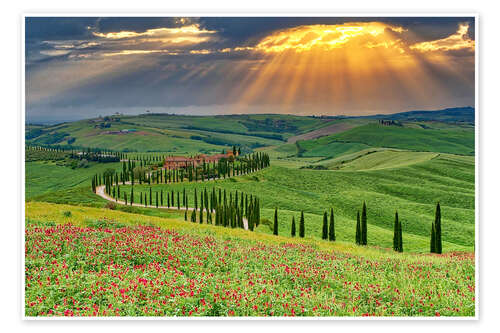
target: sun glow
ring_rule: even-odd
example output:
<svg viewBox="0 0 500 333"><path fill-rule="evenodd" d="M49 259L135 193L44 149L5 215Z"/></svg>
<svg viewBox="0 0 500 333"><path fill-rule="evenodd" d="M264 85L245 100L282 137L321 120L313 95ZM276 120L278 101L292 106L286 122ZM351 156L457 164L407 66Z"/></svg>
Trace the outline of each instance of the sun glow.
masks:
<svg viewBox="0 0 500 333"><path fill-rule="evenodd" d="M407 41L417 37L411 32L402 28L379 22L364 22L338 25L321 25L301 26L276 32L264 37L254 46L247 46L241 50L264 54L262 60L253 64L252 69L235 67L233 76L242 76L231 93L242 109L256 103L278 104L285 107L294 107L298 104L314 104L319 100L342 113L343 105L355 106L361 110L371 110L383 108L384 100L400 100L403 109L405 104L428 99L430 91L435 95L439 93L445 95L454 93L443 89L443 83L427 62L431 58L419 56ZM463 77L444 54L440 54L440 69L448 75L456 76L458 80L468 81L469 77ZM457 33L434 45L447 44L450 49L458 47L449 45L463 43L466 30L461 26ZM238 51L234 48L225 52Z"/></svg>
<svg viewBox="0 0 500 333"><path fill-rule="evenodd" d="M354 39L362 37L376 39L390 34L385 32L401 33L405 30L400 27L396 27L378 22L373 22L369 23L351 23L344 25L316 25L302 26L277 32L265 38L256 45L255 50L261 51L266 53L277 52L282 52L288 50L294 50L298 52L308 51L319 48L325 50L329 50L342 47L347 43Z"/></svg>
<svg viewBox="0 0 500 333"><path fill-rule="evenodd" d="M170 35L188 35L211 34L215 34L216 31L202 29L196 24L192 24L192 25L174 28L163 28L149 29L143 32L127 31L111 32L107 33L93 32L93 36L109 39L119 39L139 37L154 37Z"/></svg>

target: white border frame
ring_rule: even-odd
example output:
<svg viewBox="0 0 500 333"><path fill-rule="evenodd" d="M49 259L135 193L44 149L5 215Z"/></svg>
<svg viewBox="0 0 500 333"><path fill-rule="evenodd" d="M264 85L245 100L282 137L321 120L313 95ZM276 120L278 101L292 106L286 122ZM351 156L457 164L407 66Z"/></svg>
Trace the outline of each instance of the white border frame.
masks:
<svg viewBox="0 0 500 333"><path fill-rule="evenodd" d="M213 321L231 321L248 320L257 321L261 320L270 321L280 320L291 321L321 321L325 320L376 321L384 320L441 321L476 321L480 320L479 291L479 274L480 270L479 261L480 246L479 239L480 230L479 225L479 154L479 64L479 14L475 12L439 13L373 13L368 14L364 13L347 12L335 13L328 11L324 13L302 11L298 13L267 10L266 12L252 11L243 13L230 11L224 12L174 12L152 13L137 11L133 13L125 12L93 12L89 11L77 13L73 12L46 12L40 11L23 13L20 18L20 54L21 58L20 79L20 92L21 104L20 117L21 127L19 149L21 153L20 180L21 187L20 192L20 210L21 222L19 232L21 236L20 253L21 261L20 271L21 285L21 319L25 321L88 321L140 320L153 321L163 320L172 321L202 321L206 320ZM473 17L475 30L475 147L475 244L474 248L475 256L475 316L471 317L129 317L31 317L25 315L25 178L25 123L26 119L25 98L25 25L27 17L287 17L356 18L363 17L384 18L397 17Z"/></svg>

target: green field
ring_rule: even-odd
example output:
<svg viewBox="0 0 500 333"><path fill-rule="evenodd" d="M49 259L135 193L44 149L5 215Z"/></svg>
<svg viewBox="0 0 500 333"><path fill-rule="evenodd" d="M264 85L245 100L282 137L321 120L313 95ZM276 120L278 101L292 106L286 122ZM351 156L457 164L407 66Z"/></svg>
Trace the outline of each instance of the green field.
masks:
<svg viewBox="0 0 500 333"><path fill-rule="evenodd" d="M438 153L426 152L414 152L404 151L386 150L376 151L370 150L369 152L354 159L349 161L345 161L329 164L329 168L338 170L361 171L403 167L427 161L440 155Z"/></svg>
<svg viewBox="0 0 500 333"><path fill-rule="evenodd" d="M269 154L272 166L250 174L212 181L146 185L134 184L135 204L141 193L187 192L192 208L194 191L218 189L255 195L260 199L260 224L254 232L184 221L184 210L155 209L155 195L152 207L134 207L111 203L91 191L91 177L110 168L120 172L123 164L89 162L87 167L72 168L68 152L30 152L26 164L26 196L27 275L31 282L58 278L67 288L66 294L50 283L32 283L26 289L26 315L130 315L228 316L269 315L348 316L358 315L399 316L474 316L475 189L474 124L432 121L402 121L390 126L379 125L374 119L330 119L276 115L194 117L166 115L121 116L107 128L100 128L102 120L86 120L52 126L30 126L27 130L28 142L34 145L63 138L58 144L68 145L67 138L75 138L72 145L128 152L122 157L131 159L202 153L212 154L238 146L244 154L259 151ZM437 202L441 204L443 255L429 254L431 229ZM356 213L361 210L364 201L367 206L368 246L355 245ZM332 208L335 216L336 242L321 240L323 213ZM393 252L394 216L397 210L402 225L404 254ZM182 288L200 282L199 295L155 289L143 281ZM216 301L219 287L250 297L253 301ZM305 238L291 237L291 221L294 216L297 226L302 210L305 216ZM64 271L56 264L51 264L51 272L39 269L47 259L46 253L52 253L57 263L63 259L70 268ZM130 292L126 301L118 295L129 286L137 286L141 293ZM273 235L274 208L278 208L278 236ZM78 305L67 307L61 297L71 297L78 301ZM108 276L110 262L116 263L114 270L122 279ZM121 193L130 197L131 185L120 185ZM88 290L94 290L97 303L89 302ZM104 134L121 129L135 129L124 134ZM264 296L263 287L283 297ZM164 243L173 261L165 262ZM107 286L107 291L95 289L92 283ZM170 276L171 267L183 273ZM386 290L372 289L377 286L392 286ZM37 301L45 294L52 295L41 302ZM122 256L126 248L134 255ZM418 306L407 306L409 299ZM280 283L269 284L274 277Z"/></svg>
<svg viewBox="0 0 500 333"><path fill-rule="evenodd" d="M328 123L317 118L274 115L202 116L183 116L159 114L145 114L137 116L116 116L79 121L44 127L29 127L26 132L27 142L33 145L55 144L80 146L123 151L143 151L165 152L177 154L187 154L200 152L207 153L219 152L229 146L237 145L243 147L246 152L257 147L281 144L289 137L327 125Z"/></svg>
<svg viewBox="0 0 500 333"><path fill-rule="evenodd" d="M332 157L344 153L338 150L346 144L352 152L369 147L376 147L397 148L418 151L438 152L465 155L474 155L474 133L473 129L463 129L459 127L452 129L427 129L408 127L388 126L384 126L376 124L370 124L361 126L336 134L312 140L302 141L299 142L300 147L304 150L303 156L321 156Z"/></svg>
<svg viewBox="0 0 500 333"><path fill-rule="evenodd" d="M26 199L30 199L35 196L63 190L68 190L81 187L88 189L91 183L90 179L94 174L104 172L107 168L118 169L121 167L121 163L103 163L101 164L93 163L87 168L72 169L66 166L59 166L55 163L51 162L28 162L25 164L26 172L25 178L26 188Z"/></svg>
<svg viewBox="0 0 500 333"><path fill-rule="evenodd" d="M322 213L331 207L335 210L339 239L347 241L354 239L356 211L361 209L362 202L366 201L368 208L368 221L371 231L368 244L391 247L394 212L398 210L405 232L406 248L411 251L428 252L428 237L436 203L441 202L443 212L444 237L448 243L445 247L447 251L472 249L474 242L474 158L441 155L432 159L427 156L413 158L414 165L379 169L375 167L373 171L323 171L290 169L274 166L251 175L207 183L189 183L152 186L153 191L181 191L185 188L190 194L194 193L194 188L221 188L230 191L238 190L247 193L254 193L261 198L262 217L272 220L274 207L279 207L280 213L279 234L289 235L291 216L298 218L300 211L304 210L308 222L306 226L307 234L313 237L320 237L321 233ZM134 201L138 203L140 192L149 193L149 185L134 185L134 192L136 197ZM270 233L271 229L266 226L260 226L259 231ZM130 185L121 186L122 191L130 192Z"/></svg>
<svg viewBox="0 0 500 333"><path fill-rule="evenodd" d="M330 242L313 239L289 238L203 224L199 224L100 209L40 203L28 203L26 211L26 264L25 315L30 316L366 316L475 316L475 300L474 257L466 252L438 256L407 254L400 254L340 241Z"/></svg>

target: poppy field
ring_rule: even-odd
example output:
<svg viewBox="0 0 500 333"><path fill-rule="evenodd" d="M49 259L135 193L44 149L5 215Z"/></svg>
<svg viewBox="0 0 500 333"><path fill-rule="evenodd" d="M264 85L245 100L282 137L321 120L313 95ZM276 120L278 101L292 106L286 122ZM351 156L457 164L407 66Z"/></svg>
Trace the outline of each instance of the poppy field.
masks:
<svg viewBox="0 0 500 333"><path fill-rule="evenodd" d="M327 242L294 239L264 235L257 237L249 231L205 225L195 228L189 223L159 218L140 217L150 222L138 221L138 215L99 209L37 203L28 207L25 234L25 316L257 316L467 316L475 316L475 261L473 252L455 252L438 255L398 254L386 249L366 248L341 242L332 245ZM108 220L91 222L82 220L80 216L106 215L110 214ZM69 213L60 213L67 208Z"/></svg>

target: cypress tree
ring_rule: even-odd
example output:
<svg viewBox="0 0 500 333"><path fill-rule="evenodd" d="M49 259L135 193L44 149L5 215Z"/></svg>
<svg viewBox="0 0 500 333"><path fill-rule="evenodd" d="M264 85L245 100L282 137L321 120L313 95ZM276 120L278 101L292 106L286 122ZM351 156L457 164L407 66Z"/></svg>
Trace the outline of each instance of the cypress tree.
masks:
<svg viewBox="0 0 500 333"><path fill-rule="evenodd" d="M156 208L158 208L159 203L158 196L158 192L155 192L156 196Z"/></svg>
<svg viewBox="0 0 500 333"><path fill-rule="evenodd" d="M127 205L127 195L125 191L124 196L125 205Z"/></svg>
<svg viewBox="0 0 500 333"><path fill-rule="evenodd" d="M293 217L292 215L291 231L291 236L294 237L295 237L296 233L296 228L294 215Z"/></svg>
<svg viewBox="0 0 500 333"><path fill-rule="evenodd" d="M130 205L133 205L134 199L133 185L131 189L130 201Z"/></svg>
<svg viewBox="0 0 500 333"><path fill-rule="evenodd" d="M149 205L152 206L152 189L150 186L149 199Z"/></svg>
<svg viewBox="0 0 500 333"><path fill-rule="evenodd" d="M200 206L199 217L199 223L202 224L203 222L203 210Z"/></svg>
<svg viewBox="0 0 500 333"><path fill-rule="evenodd" d="M323 217L322 237L322 239L326 240L328 237L328 219L326 211L325 210Z"/></svg>
<svg viewBox="0 0 500 333"><path fill-rule="evenodd" d="M278 235L278 214L277 207L275 208L274 219L273 234L276 235Z"/></svg>
<svg viewBox="0 0 500 333"><path fill-rule="evenodd" d="M399 223L398 214L396 210L395 215L394 227L393 244L393 250L395 251L399 251L399 238L400 240L399 233Z"/></svg>
<svg viewBox="0 0 500 333"><path fill-rule="evenodd" d="M299 226L299 236L302 238L306 237L305 236L305 227L304 214L302 210L301 212L301 216Z"/></svg>
<svg viewBox="0 0 500 333"><path fill-rule="evenodd" d="M184 219L186 222L187 220L187 210L185 210Z"/></svg>
<svg viewBox="0 0 500 333"><path fill-rule="evenodd" d="M358 210L357 215L356 232L355 241L356 239L356 244L360 245L361 243L361 232L360 215Z"/></svg>
<svg viewBox="0 0 500 333"><path fill-rule="evenodd" d="M440 203L438 202L436 207L435 220L435 243L436 243L435 247L436 253L440 254L442 253L442 249L441 228L441 214Z"/></svg>
<svg viewBox="0 0 500 333"><path fill-rule="evenodd" d="M180 209L180 194L181 193L177 192L177 207L179 211Z"/></svg>
<svg viewBox="0 0 500 333"><path fill-rule="evenodd" d="M194 198L194 210L197 210L198 205L197 202L198 204L197 197L197 191L195 187Z"/></svg>
<svg viewBox="0 0 500 333"><path fill-rule="evenodd" d="M329 234L329 240L331 241L335 241L336 239L335 230L334 217L333 208L331 208L330 217Z"/></svg>
<svg viewBox="0 0 500 333"><path fill-rule="evenodd" d="M403 246L402 229L402 225L401 221L399 221L398 226L398 236L399 240L398 241L398 252L403 252Z"/></svg>
<svg viewBox="0 0 500 333"><path fill-rule="evenodd" d="M435 225L436 224L432 223L431 230L431 234L430 249L430 253L436 253L436 244Z"/></svg>
<svg viewBox="0 0 500 333"><path fill-rule="evenodd" d="M191 215L191 222L196 222L196 210L193 209Z"/></svg>
<svg viewBox="0 0 500 333"><path fill-rule="evenodd" d="M363 203L362 213L361 222L361 245L367 245L367 220L366 205L364 201Z"/></svg>

